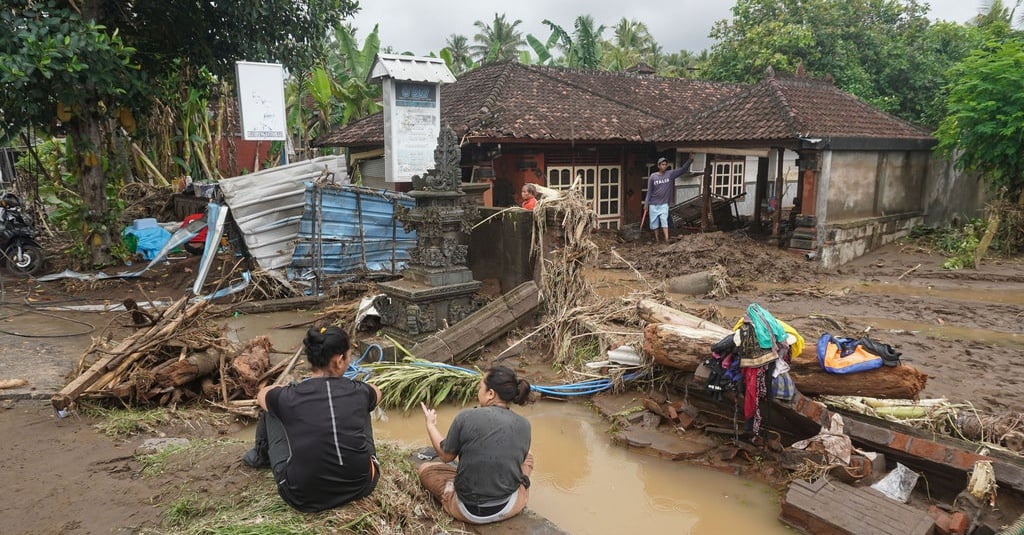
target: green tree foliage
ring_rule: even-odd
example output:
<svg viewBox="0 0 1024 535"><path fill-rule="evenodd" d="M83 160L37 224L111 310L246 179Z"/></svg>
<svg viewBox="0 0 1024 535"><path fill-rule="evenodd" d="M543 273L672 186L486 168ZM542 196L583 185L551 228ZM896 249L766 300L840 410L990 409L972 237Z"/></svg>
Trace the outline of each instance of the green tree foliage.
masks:
<svg viewBox="0 0 1024 535"><path fill-rule="evenodd" d="M144 123L138 115L152 109L153 99L160 97L168 75L185 67L187 73L208 72L215 77L230 77L236 60L280 61L293 72L307 72L321 51L328 30L358 9L355 0L266 0L254 3L247 0L165 0L157 2L125 2L118 0L7 0L0 11L0 124L9 135L26 127L62 127L69 137L71 172L76 177L81 200L88 208L82 223L92 237L109 236L111 219L107 196L107 182L125 179L115 174L112 162L124 160L127 144L113 141L119 132L108 127L116 117L125 128ZM99 251L93 262L100 263L104 256Z"/></svg>
<svg viewBox="0 0 1024 535"><path fill-rule="evenodd" d="M506 19L506 15L495 13L493 21L489 24L478 20L474 24L480 31L472 37L476 44L470 46L471 54L481 63L490 63L498 61L511 60L519 58L521 48L527 44L523 37L522 32L516 29L523 21L518 19L510 22Z"/></svg>
<svg viewBox="0 0 1024 535"><path fill-rule="evenodd" d="M471 52L469 42L466 36L459 34L451 34L446 41L446 46L442 51L441 57L445 58L445 52L447 56L446 62L453 73L457 75L472 68L474 63L471 56Z"/></svg>
<svg viewBox="0 0 1024 535"><path fill-rule="evenodd" d="M754 83L762 79L767 67L792 72L801 64L810 75L831 75L839 87L885 110L914 122L935 124L934 102L946 80L942 74L980 41L975 29L946 23L934 26L927 18L927 5L915 0L737 0L731 20L716 21L710 34L716 41L703 68L702 77L716 80Z"/></svg>
<svg viewBox="0 0 1024 535"><path fill-rule="evenodd" d="M939 139L939 148L949 154L957 154L956 165L959 169L980 172L994 191L1005 187L1011 198L1017 198L1019 204L1024 204L1024 129L1024 37L1018 34L1004 39L990 41L983 47L973 52L953 69L946 104L947 115L934 135Z"/></svg>
<svg viewBox="0 0 1024 535"><path fill-rule="evenodd" d="M616 71L628 69L642 62L651 64L651 56L657 51L657 45L645 24L634 19L630 20L622 17L613 28L613 38L605 43L602 63L605 69Z"/></svg>
<svg viewBox="0 0 1024 535"><path fill-rule="evenodd" d="M589 15L580 15L575 19L573 30L571 34L559 25L547 19L541 21L550 28L552 33L542 49L538 45L539 41L531 36L530 43L538 54L541 63L558 64L570 67L595 70L601 68L603 51L605 44L601 36L605 29L604 25L596 25L593 18ZM558 59L551 59L550 51L554 48L560 49L563 55Z"/></svg>

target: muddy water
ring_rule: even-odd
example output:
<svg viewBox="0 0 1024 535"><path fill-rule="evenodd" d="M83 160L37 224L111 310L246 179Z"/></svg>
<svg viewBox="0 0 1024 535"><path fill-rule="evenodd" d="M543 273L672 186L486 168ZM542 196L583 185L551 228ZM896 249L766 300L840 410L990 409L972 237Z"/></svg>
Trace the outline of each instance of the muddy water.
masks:
<svg viewBox="0 0 1024 535"><path fill-rule="evenodd" d="M533 447L536 463L529 507L567 532L575 534L602 533L670 533L689 534L756 533L760 534L793 533L775 519L779 513L778 496L772 489L740 478L695 466L644 455L613 444L606 432L607 424L580 403L541 402L513 409L530 419L533 431ZM405 415L397 411L389 411L387 422L374 422L376 439L396 441L406 446L418 448L428 444L422 416L418 410ZM445 431L459 409L443 406L439 411L439 427Z"/></svg>
<svg viewBox="0 0 1024 535"><path fill-rule="evenodd" d="M741 532L765 534L792 533L777 521L779 497L772 489L737 477L703 468L646 455L614 445L606 432L608 424L581 403L541 402L514 409L530 419L533 430L533 449L537 463L532 485L530 508L568 532L575 534L648 532L653 533L710 534ZM262 335L270 336L279 358L285 358L299 348L307 327L278 328L285 325L315 319L315 314L299 311L235 316L222 323L228 337L243 341ZM374 421L376 440L390 440L417 449L428 444L421 413L390 410L385 421ZM439 426L445 431L459 409L442 406L439 410ZM250 427L238 435L239 440L252 440L254 428Z"/></svg>
<svg viewBox="0 0 1024 535"><path fill-rule="evenodd" d="M317 316L310 311L295 310L291 311L266 313L258 314L244 314L231 317L222 323L226 336L236 342L245 342L259 336L269 336L275 350L282 353L291 354L300 348L304 337L309 325L290 328L281 328L291 324L296 324L301 322L314 320Z"/></svg>

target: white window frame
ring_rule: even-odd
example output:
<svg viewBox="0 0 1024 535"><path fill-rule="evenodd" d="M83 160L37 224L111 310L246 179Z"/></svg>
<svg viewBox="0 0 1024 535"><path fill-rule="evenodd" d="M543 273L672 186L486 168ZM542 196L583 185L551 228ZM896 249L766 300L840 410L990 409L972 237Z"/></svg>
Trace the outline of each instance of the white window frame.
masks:
<svg viewBox="0 0 1024 535"><path fill-rule="evenodd" d="M713 160L711 168L712 173L711 180L711 193L714 195L727 198L735 197L742 194L745 189L744 173L745 167L745 161L741 159L737 160L728 159L730 160Z"/></svg>
<svg viewBox="0 0 1024 535"><path fill-rule="evenodd" d="M592 208L598 216L598 228L619 229L622 206L622 166L603 166L550 166L546 167L547 187L557 190L568 190L576 179L572 177L581 177L581 184L583 197L590 202ZM602 193L606 193L606 198L602 198Z"/></svg>

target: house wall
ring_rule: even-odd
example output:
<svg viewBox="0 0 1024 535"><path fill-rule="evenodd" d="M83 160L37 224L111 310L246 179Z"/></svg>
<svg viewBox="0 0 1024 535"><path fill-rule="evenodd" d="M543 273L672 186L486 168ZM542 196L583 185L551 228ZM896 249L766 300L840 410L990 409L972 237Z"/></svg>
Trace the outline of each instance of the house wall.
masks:
<svg viewBox="0 0 1024 535"><path fill-rule="evenodd" d="M877 152L843 152L831 151L831 157L828 189L822 193L826 194L827 209L826 216L829 221L837 221L857 219L875 215L875 203L877 174L879 169L879 158Z"/></svg>
<svg viewBox="0 0 1024 535"><path fill-rule="evenodd" d="M929 170L929 153L922 151L827 151L823 158L822 181L820 191L826 197L818 202L818 232L820 264L827 269L833 269L841 265L904 236L915 226L923 223L923 196Z"/></svg>
<svg viewBox="0 0 1024 535"><path fill-rule="evenodd" d="M963 173L954 169L953 159L933 153L929 160L929 167L923 194L925 211L924 224L931 226L943 226L961 223L968 219L984 217L984 203L991 198L984 184L976 175Z"/></svg>
<svg viewBox="0 0 1024 535"><path fill-rule="evenodd" d="M827 191L827 218L830 222L923 211L923 193L928 171L929 153L921 151L831 151L830 176Z"/></svg>

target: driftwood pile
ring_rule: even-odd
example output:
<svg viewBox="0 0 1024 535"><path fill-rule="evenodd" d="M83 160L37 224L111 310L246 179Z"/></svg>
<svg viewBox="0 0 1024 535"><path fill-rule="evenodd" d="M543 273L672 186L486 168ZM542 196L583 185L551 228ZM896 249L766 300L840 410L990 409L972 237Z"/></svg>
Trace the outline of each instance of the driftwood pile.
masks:
<svg viewBox="0 0 1024 535"><path fill-rule="evenodd" d="M298 355L275 366L270 365L271 341L265 337L257 337L239 349L221 336L213 323L206 320L207 301L190 302L186 295L160 312L149 313L125 304L132 314L136 331L111 349L95 340L81 357L78 376L50 399L56 410L66 409L80 398L116 400L126 404L167 406L195 400L207 400L230 411L248 415L254 411L254 398L260 386L276 377L283 376L282 368L291 369Z"/></svg>

